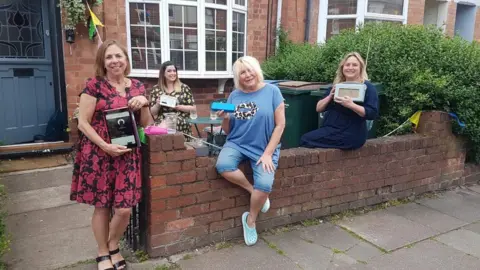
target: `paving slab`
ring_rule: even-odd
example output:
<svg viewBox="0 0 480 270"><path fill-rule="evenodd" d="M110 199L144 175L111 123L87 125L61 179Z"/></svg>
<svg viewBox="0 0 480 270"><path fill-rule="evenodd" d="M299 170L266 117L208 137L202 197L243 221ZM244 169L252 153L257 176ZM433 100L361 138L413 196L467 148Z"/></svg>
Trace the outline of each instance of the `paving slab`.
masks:
<svg viewBox="0 0 480 270"><path fill-rule="evenodd" d="M381 210L368 213L364 215L358 216L340 221L339 225L355 233L367 241L388 251L391 251L409 244L415 242L423 240L435 235L437 232L430 228L384 210Z"/></svg>
<svg viewBox="0 0 480 270"><path fill-rule="evenodd" d="M70 185L61 185L63 186L52 187L34 190L32 190L14 193L9 193L6 205L6 208L9 215L28 212L72 204L76 204L76 202L69 200L70 189Z"/></svg>
<svg viewBox="0 0 480 270"><path fill-rule="evenodd" d="M17 269L21 270L28 269L54 269L79 262L85 260L90 260L95 258L97 253L97 246L90 226L82 228L69 230L46 235L35 236L27 238L18 239L11 244L11 251L4 256L4 260L9 264L9 269Z"/></svg>
<svg viewBox="0 0 480 270"><path fill-rule="evenodd" d="M480 234L478 234L469 230L459 229L436 237L436 240L447 245L465 253L480 258Z"/></svg>
<svg viewBox="0 0 480 270"><path fill-rule="evenodd" d="M32 190L58 186L65 185L69 185L72 180L72 175L73 167L70 165L66 166L63 166L59 168L54 168L31 171L27 173L15 173L0 175L0 183L4 185L8 194Z"/></svg>
<svg viewBox="0 0 480 270"><path fill-rule="evenodd" d="M480 194L480 186L478 185L474 185L466 187L470 190Z"/></svg>
<svg viewBox="0 0 480 270"><path fill-rule="evenodd" d="M464 227L463 228L463 229L468 230L474 232L478 234L480 234L480 222L475 222L477 223L472 223Z"/></svg>
<svg viewBox="0 0 480 270"><path fill-rule="evenodd" d="M226 248L214 251L186 260L182 260L177 262L182 270L187 270L191 269L198 270L202 269L229 270L259 269L272 270L282 269L289 270L299 270L300 268L289 258L281 255L267 245L264 241L259 239L256 245L250 247L243 245L236 245L230 248Z"/></svg>
<svg viewBox="0 0 480 270"><path fill-rule="evenodd" d="M359 270L368 269L365 264L361 263L360 263L355 259L345 254L341 253L338 253L333 256L329 266L327 270L341 270L345 269L354 270Z"/></svg>
<svg viewBox="0 0 480 270"><path fill-rule="evenodd" d="M438 211L422 205L415 203L410 203L408 204L400 205L395 207L387 208L386 211L393 214L401 216L415 222L429 227L441 233L453 230L461 227L468 224L467 222L458 219L442 213Z"/></svg>
<svg viewBox="0 0 480 270"><path fill-rule="evenodd" d="M74 204L64 206L17 214L7 216L6 220L7 230L11 235L13 240L35 236L55 233L57 232L90 226L93 210L92 206L84 204Z"/></svg>
<svg viewBox="0 0 480 270"><path fill-rule="evenodd" d="M341 228L333 224L329 223L322 223L322 224L314 226L307 227L300 230L300 237L308 241L312 241L316 244L323 246L330 249L336 249L341 251L345 251L351 248L360 242L361 240L357 239Z"/></svg>
<svg viewBox="0 0 480 270"><path fill-rule="evenodd" d="M462 191L448 191L441 195L437 198L425 199L421 199L417 201L420 204L429 207L445 214L456 218L469 223L475 222L480 220L480 195L473 192L467 192L464 190Z"/></svg>
<svg viewBox="0 0 480 270"><path fill-rule="evenodd" d="M380 255L386 254L385 253L381 251L376 247L369 243L365 242L362 241L347 251L346 254L351 257L356 259L357 261L366 262L370 260L375 257L382 256Z"/></svg>
<svg viewBox="0 0 480 270"><path fill-rule="evenodd" d="M283 251L287 257L300 266L303 270L315 270L328 269L334 252L330 249L314 243L305 240L301 238L301 231L292 231L276 235L265 236L264 238L270 243L275 244L277 248Z"/></svg>
<svg viewBox="0 0 480 270"><path fill-rule="evenodd" d="M438 242L430 240L426 240L416 244L410 248L403 248L392 253L375 258L367 263L368 269L377 270L415 270L419 269L424 270L467 270L478 269L480 262L477 258L471 256Z"/></svg>

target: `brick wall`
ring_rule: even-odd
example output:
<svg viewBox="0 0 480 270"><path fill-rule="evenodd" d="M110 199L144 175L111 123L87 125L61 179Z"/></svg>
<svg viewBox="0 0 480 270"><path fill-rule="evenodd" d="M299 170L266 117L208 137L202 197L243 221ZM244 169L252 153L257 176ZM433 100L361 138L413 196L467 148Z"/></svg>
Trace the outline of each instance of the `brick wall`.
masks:
<svg viewBox="0 0 480 270"><path fill-rule="evenodd" d="M422 113L419 129L419 134L370 140L361 149L354 151L344 151L329 149L315 149L295 148L282 151L271 197L271 208L268 213L259 215L257 226L258 231L311 218L320 217L346 210L422 193L464 183L465 167L465 151L464 144L452 135L448 116L438 112ZM147 243L149 255L153 257L172 254L185 250L241 236L242 230L240 217L243 212L248 210L249 196L246 191L230 183L217 174L215 167L215 158L207 157L196 157L193 149L185 148L182 135L149 136L148 164L151 180L147 188L148 212L148 228ZM241 168L251 180L251 170L247 164L241 164ZM475 174L469 171L468 176ZM476 178L480 175L477 170Z"/></svg>
<svg viewBox="0 0 480 270"><path fill-rule="evenodd" d="M408 6L407 24L418 24L423 25L424 18L425 0L410 0Z"/></svg>
<svg viewBox="0 0 480 270"><path fill-rule="evenodd" d="M478 7L477 6L477 10L474 29L474 40L476 40L480 42L480 8Z"/></svg>
<svg viewBox="0 0 480 270"><path fill-rule="evenodd" d="M452 1L451 0L448 4L448 10L446 26L446 33L448 36L453 37L455 33L455 28L456 14L456 10L457 6L456 2Z"/></svg>

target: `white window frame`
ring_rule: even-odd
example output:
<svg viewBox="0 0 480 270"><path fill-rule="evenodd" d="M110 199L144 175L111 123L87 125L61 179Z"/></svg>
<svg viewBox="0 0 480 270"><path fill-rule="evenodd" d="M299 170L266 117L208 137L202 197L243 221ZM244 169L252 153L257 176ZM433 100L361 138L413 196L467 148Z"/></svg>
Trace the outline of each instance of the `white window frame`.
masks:
<svg viewBox="0 0 480 270"><path fill-rule="evenodd" d="M170 4L185 6L193 6L197 7L197 25L198 71L179 70L178 73L180 78L213 79L224 79L233 78L232 64L232 22L233 12L245 14L245 20L244 55L247 55L248 1L245 1L245 6L236 5L234 0L227 0L227 5L207 3L203 0L192 1L180 0L125 0L127 45L128 52L132 69L130 75L132 77L158 78L159 70L147 69L134 69L132 61L130 23L130 3L153 4L159 4L160 12L160 20L161 52L162 62L170 60L170 50L169 27L168 19L169 15L168 12ZM205 8L223 9L227 11L227 23L226 27L227 33L227 47L226 54L227 71L206 71L205 46Z"/></svg>
<svg viewBox="0 0 480 270"><path fill-rule="evenodd" d="M317 43L321 44L326 42L326 38L327 26L328 19L356 19L356 24L355 22L356 27L364 23L365 19L377 19L389 21L393 21L402 22L402 24L406 24L408 15L408 8L409 0L403 0L403 8L402 15L397 15L383 14L367 12L368 4L368 0L357 0L357 14L339 15L328 15L328 0L320 0L319 8L319 12L317 34Z"/></svg>

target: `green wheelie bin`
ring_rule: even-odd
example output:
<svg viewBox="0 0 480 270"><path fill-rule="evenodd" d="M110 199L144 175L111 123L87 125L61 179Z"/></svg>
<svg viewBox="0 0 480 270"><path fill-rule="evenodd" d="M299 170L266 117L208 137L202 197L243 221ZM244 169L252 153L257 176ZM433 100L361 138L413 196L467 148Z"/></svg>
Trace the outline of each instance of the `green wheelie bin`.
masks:
<svg viewBox="0 0 480 270"><path fill-rule="evenodd" d="M316 100L311 97L311 92L319 89L325 84L317 82L285 81L277 84L285 100L285 104L286 126L281 141L283 149L293 148L298 147L300 143L300 139L302 135L317 128L318 124L317 115L315 108L316 104Z"/></svg>

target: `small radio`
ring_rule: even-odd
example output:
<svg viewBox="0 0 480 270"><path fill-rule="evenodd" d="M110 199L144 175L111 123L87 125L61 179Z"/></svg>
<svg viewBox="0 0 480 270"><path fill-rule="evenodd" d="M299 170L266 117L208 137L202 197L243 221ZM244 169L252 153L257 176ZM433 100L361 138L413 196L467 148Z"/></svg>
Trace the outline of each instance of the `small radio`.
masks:
<svg viewBox="0 0 480 270"><path fill-rule="evenodd" d="M351 98L354 102L359 102L363 103L364 101L366 90L366 85L362 83L350 82L342 82L344 83L339 83L335 85L335 93L334 97L336 98L339 97L343 97L347 96Z"/></svg>
<svg viewBox="0 0 480 270"><path fill-rule="evenodd" d="M172 96L166 95L161 95L159 104L162 106L170 107L172 108L176 107L177 103L177 98Z"/></svg>

